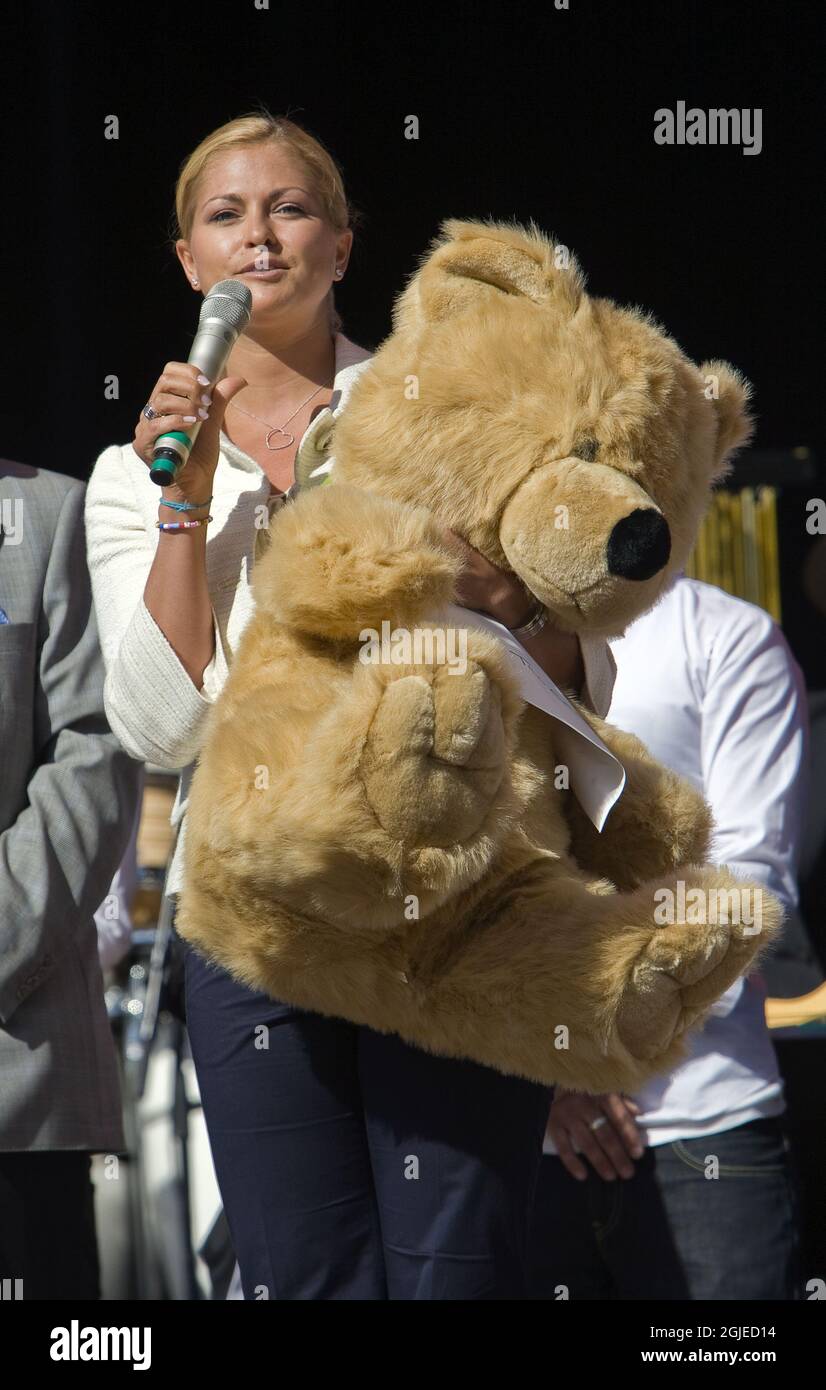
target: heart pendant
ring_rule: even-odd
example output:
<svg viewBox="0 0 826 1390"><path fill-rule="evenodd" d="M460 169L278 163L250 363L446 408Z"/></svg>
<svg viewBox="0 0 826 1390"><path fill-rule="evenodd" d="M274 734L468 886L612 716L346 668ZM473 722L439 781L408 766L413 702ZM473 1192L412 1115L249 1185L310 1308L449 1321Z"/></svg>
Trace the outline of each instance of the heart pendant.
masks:
<svg viewBox="0 0 826 1390"><path fill-rule="evenodd" d="M295 436L278 427L274 427L268 431L266 438L266 447L271 451L278 451L288 447L295 442ZM271 435L280 434L285 437L286 442L278 445L271 445L270 442Z"/></svg>

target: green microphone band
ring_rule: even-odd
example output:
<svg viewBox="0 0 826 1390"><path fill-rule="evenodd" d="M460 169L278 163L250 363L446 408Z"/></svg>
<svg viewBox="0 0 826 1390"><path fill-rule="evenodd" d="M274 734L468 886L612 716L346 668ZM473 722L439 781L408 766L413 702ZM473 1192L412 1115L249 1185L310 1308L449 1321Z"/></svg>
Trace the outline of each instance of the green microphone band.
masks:
<svg viewBox="0 0 826 1390"><path fill-rule="evenodd" d="M157 438L153 452L156 456L150 469L150 479L160 487L168 486L173 483L176 475L185 464L192 447L192 439L184 431L169 431Z"/></svg>

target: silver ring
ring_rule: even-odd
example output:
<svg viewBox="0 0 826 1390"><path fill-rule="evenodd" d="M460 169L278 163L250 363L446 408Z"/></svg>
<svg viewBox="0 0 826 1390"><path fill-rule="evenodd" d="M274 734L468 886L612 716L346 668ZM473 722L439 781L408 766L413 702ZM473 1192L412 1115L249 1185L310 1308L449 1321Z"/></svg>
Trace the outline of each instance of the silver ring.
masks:
<svg viewBox="0 0 826 1390"><path fill-rule="evenodd" d="M607 1123L607 1117L600 1115L590 1123L589 1128L592 1132L595 1131L603 1125Z"/></svg>
<svg viewBox="0 0 826 1390"><path fill-rule="evenodd" d="M157 413L149 402L143 407L142 413L145 418L150 421L157 418Z"/></svg>
<svg viewBox="0 0 826 1390"><path fill-rule="evenodd" d="M532 638L544 629L548 621L548 609L537 599L528 619L518 627L509 629L514 636L521 641L526 638Z"/></svg>

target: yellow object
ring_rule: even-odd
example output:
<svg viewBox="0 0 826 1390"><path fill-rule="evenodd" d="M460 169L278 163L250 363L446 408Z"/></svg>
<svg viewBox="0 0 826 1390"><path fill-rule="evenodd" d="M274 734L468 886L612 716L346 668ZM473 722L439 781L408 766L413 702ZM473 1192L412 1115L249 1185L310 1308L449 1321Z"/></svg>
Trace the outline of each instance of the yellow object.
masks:
<svg viewBox="0 0 826 1390"><path fill-rule="evenodd" d="M776 622L781 623L780 584L777 521L777 493L775 487L763 486L758 489L744 488L736 492L718 491L713 494L711 503L686 566L687 576L718 586L728 593L764 608Z"/></svg>
<svg viewBox="0 0 826 1390"><path fill-rule="evenodd" d="M763 606L779 624L781 617L777 514L777 494L775 489L770 487L762 487L759 492L760 507L762 515L763 539L766 561L764 569L765 583L765 601Z"/></svg>
<svg viewBox="0 0 826 1390"><path fill-rule="evenodd" d="M795 1027L811 1022L821 1020L826 1023L826 981L816 989L805 995L794 998L766 998L765 1011L767 1026L771 1029Z"/></svg>

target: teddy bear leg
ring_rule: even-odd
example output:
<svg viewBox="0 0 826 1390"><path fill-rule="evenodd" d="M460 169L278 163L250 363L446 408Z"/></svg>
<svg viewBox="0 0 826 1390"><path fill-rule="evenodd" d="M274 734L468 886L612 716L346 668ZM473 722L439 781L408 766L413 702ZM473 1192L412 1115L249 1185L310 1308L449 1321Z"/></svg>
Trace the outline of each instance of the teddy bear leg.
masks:
<svg viewBox="0 0 826 1390"><path fill-rule="evenodd" d="M752 968L782 926L783 912L779 903L760 885L738 878L722 867L684 867L677 878L643 885L615 900L621 920L628 921L628 909L641 912L641 930L648 935L631 967L616 1016L616 1030L635 1056L651 1058L671 1029L675 1035L696 1023L708 1009L748 968ZM643 923L653 909L655 926L652 932Z"/></svg>
<svg viewBox="0 0 826 1390"><path fill-rule="evenodd" d="M228 875L242 892L254 886L301 913L310 909L331 922L387 929L398 923L406 897L416 895L421 917L484 876L537 782L537 775L516 749L516 730L523 706L497 640L471 629L459 664L427 659L406 665L353 659L350 669L311 672L313 697L296 708L287 707L280 687L257 678L203 751L190 794L187 841L195 872ZM239 665L229 679L241 680Z"/></svg>
<svg viewBox="0 0 826 1390"><path fill-rule="evenodd" d="M407 1042L436 1054L472 1060L506 1073L587 1092L630 1091L678 1064L686 1055L687 1036L714 1001L750 966L777 929L781 909L766 893L755 901L753 887L718 869L688 869L682 880L617 894L605 882L590 882L564 861L527 859L514 850L512 873L489 893L477 890L404 929L373 933L313 924L251 892L221 900L221 883L210 880L210 863L191 882L181 902L180 932L246 982L284 1001L400 1036ZM669 890L673 895L666 925L658 925L655 911ZM740 912L730 894L751 892L750 909Z"/></svg>
<svg viewBox="0 0 826 1390"><path fill-rule="evenodd" d="M387 666L377 669L376 680L382 687L362 753L361 774L366 796L380 824L392 837L411 847L446 847L467 842L479 833L490 813L506 775L506 736L501 687L485 667L470 659L464 672L454 673L445 665L428 664L400 669Z"/></svg>
<svg viewBox="0 0 826 1390"><path fill-rule="evenodd" d="M409 1040L494 1066L501 1070L587 1092L629 1091L678 1064L686 1054L687 1035L717 998L748 968L779 927L780 906L769 895L719 869L686 869L681 881L646 885L630 894L618 894L546 863L528 868L503 885L496 903L469 925L451 959L434 980L409 974L420 999L420 1035ZM666 891L672 893L668 925L657 925L656 909Z"/></svg>
<svg viewBox="0 0 826 1390"><path fill-rule="evenodd" d="M524 708L501 644L487 633L471 628L439 628L429 624L416 627L407 662L364 658L355 663L352 684L323 733L323 748L315 744L316 761L339 763L342 742L358 750L354 777L374 820L401 855L405 873L416 892L415 879L425 887L429 869L446 857L475 858L479 878L541 779L517 752L517 728Z"/></svg>
<svg viewBox="0 0 826 1390"><path fill-rule="evenodd" d="M672 1050L687 1030L698 1024L711 1006L747 969L752 968L781 926L783 913L779 903L762 887L732 875L725 867L685 866L677 876L643 884L631 892L580 899L567 922L580 918L583 955L576 972L596 990L606 1041L626 1049L639 1065L656 1064L656 1072L666 1070Z"/></svg>

